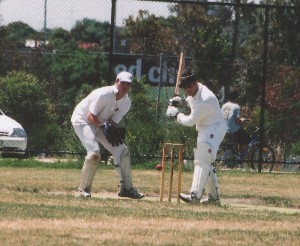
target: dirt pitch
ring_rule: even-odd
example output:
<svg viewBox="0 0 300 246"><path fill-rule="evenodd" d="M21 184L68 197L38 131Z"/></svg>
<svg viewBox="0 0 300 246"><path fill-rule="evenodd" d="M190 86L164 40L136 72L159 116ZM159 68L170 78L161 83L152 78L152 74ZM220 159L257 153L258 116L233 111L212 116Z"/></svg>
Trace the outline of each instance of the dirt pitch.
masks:
<svg viewBox="0 0 300 246"><path fill-rule="evenodd" d="M232 199L226 198L228 199L221 199L221 206L231 207L233 208L247 210L269 211L273 211L286 214L293 214L300 215L300 209L298 208L275 207L272 206L256 205L260 203L259 199L243 198L230 198ZM125 200L129 200L128 198L124 198L118 197L116 193L114 192L99 192L95 193L92 193L92 197L97 198L106 199ZM159 204L160 200L159 196L156 195L148 196L147 195L141 200L145 200L155 202L156 200ZM78 197L78 192L72 192L68 193L64 192L47 192L50 194L71 195L75 197ZM172 203L177 203L177 199L174 195L171 200ZM164 198L163 203L167 203L168 202L166 198ZM181 201L179 202L185 204L183 203L185 202Z"/></svg>

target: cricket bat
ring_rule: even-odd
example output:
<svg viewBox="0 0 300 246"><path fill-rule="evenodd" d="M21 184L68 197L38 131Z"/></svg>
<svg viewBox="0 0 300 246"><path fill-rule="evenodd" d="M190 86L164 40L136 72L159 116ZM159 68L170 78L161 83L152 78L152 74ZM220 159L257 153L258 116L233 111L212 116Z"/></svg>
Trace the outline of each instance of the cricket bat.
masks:
<svg viewBox="0 0 300 246"><path fill-rule="evenodd" d="M183 73L185 65L185 61L184 54L185 53L181 52L180 57L179 66L177 74L176 84L175 87L174 96L179 96L179 87L180 79Z"/></svg>

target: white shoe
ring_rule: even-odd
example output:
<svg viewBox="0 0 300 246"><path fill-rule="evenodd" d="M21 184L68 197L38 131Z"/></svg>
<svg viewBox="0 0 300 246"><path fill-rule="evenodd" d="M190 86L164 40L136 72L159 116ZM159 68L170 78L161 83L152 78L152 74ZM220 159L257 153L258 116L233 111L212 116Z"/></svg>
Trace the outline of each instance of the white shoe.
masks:
<svg viewBox="0 0 300 246"><path fill-rule="evenodd" d="M180 193L180 199L187 203L190 203L195 204L200 203L200 199L198 198L197 197L195 193L193 192L189 193L191 194L186 194Z"/></svg>
<svg viewBox="0 0 300 246"><path fill-rule="evenodd" d="M88 190L87 189L79 191L79 193L78 197L85 198L91 198L91 192Z"/></svg>
<svg viewBox="0 0 300 246"><path fill-rule="evenodd" d="M208 197L201 200L200 203L204 205L207 204L221 205L220 199L218 198L214 198L209 194L208 193Z"/></svg>

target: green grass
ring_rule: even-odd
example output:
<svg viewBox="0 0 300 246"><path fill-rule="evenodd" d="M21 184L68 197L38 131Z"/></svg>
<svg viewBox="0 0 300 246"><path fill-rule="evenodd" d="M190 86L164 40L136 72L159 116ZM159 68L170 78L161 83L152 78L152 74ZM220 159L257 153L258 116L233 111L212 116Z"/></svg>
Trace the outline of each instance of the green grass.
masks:
<svg viewBox="0 0 300 246"><path fill-rule="evenodd" d="M93 186L93 198L88 200L76 198L75 195L80 179L82 160L61 161L50 164L43 163L37 160L0 159L0 237L1 245L213 245L297 245L300 238L300 213L299 174L278 174L241 172L236 170L222 171L218 173L222 199L222 206L207 206L162 202L158 202L160 177L160 172L149 167L143 169L143 164L133 171L133 181L146 195L147 199L138 200L124 199L119 199L116 195L118 179L112 167L102 164L96 175ZM192 172L186 170L183 174L182 191L188 191L192 178ZM174 180L176 185L176 174Z"/></svg>
<svg viewBox="0 0 300 246"><path fill-rule="evenodd" d="M26 159L10 158L6 158L4 159L0 159L0 167L4 167L23 168L41 168L70 169L78 169L82 167L82 160L84 159L79 159L62 161L58 159L59 160L52 163L53 162L44 162L40 160L32 159Z"/></svg>

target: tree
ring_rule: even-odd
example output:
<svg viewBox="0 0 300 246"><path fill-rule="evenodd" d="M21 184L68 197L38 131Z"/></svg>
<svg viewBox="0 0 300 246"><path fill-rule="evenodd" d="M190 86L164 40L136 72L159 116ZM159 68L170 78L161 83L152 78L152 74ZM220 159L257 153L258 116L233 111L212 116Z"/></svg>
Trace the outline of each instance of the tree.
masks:
<svg viewBox="0 0 300 246"><path fill-rule="evenodd" d="M222 8L208 8L197 4L177 4L172 7L171 10L175 15L173 28L176 29L179 34L179 39L177 36L181 48L185 51L187 55L192 57L192 62L189 68L193 70L198 76L202 80L211 87L214 91L218 91L223 83L222 79L224 70L223 66L227 63L231 50L231 43L230 36L227 29L225 29L223 25L225 20L229 18L228 9L224 8L223 9L227 11L221 11ZM218 15L224 13L225 14L220 16Z"/></svg>
<svg viewBox="0 0 300 246"><path fill-rule="evenodd" d="M50 97L51 102L53 102L52 115L56 116L58 122L63 123L72 111L75 105L75 98L83 85L89 85L92 87L98 87L107 84L108 78L106 71L107 71L108 64L104 54L92 53L80 49L74 50L68 48L66 49L60 49L53 53L48 53L44 55L43 62L46 73L43 73L46 85L47 91Z"/></svg>
<svg viewBox="0 0 300 246"><path fill-rule="evenodd" d="M56 78L62 82L62 89L67 89L73 86L78 89L81 85L85 83L93 85L101 85L101 81L108 79L106 73L108 64L105 58L104 54L94 53L90 53L84 50L60 49L62 50L58 50L53 54L46 54L44 61L49 65L48 69L51 77L48 81L53 80L53 77Z"/></svg>
<svg viewBox="0 0 300 246"><path fill-rule="evenodd" d="M292 145L298 142L299 144L300 134L300 123L299 119L300 111L300 69L296 69L283 65L278 68L276 72L277 76L275 80L267 83L266 88L266 98L267 120L266 120L269 132L269 136L272 140L272 142L284 147L288 150L291 150Z"/></svg>
<svg viewBox="0 0 300 246"><path fill-rule="evenodd" d="M42 84L34 75L21 72L12 71L8 73L4 78L0 78L0 96L1 106L2 110L9 111L17 121L21 123L28 133L31 134L35 129L37 127L42 125L49 120L49 115L47 114L49 103Z"/></svg>
<svg viewBox="0 0 300 246"><path fill-rule="evenodd" d="M266 101L265 119L266 139L271 140L273 145L279 146L289 151L293 145L299 143L299 113L299 71L300 53L298 32L299 34L300 9L276 8L269 8L268 48L267 74L265 102ZM244 21L252 24L252 35L249 36L242 50L242 57L248 62L242 87L246 93L247 100L252 103L254 110L254 120L258 126L260 110L254 105L260 103L260 91L262 79L263 34L265 21L264 10L255 11L250 11L244 17ZM300 6L299 1L293 1L271 0L267 4L280 5L289 5ZM255 12L255 19L253 18Z"/></svg>
<svg viewBox="0 0 300 246"><path fill-rule="evenodd" d="M209 10L197 4L177 4L169 9L175 14L166 18L151 15L146 11L140 10L135 20L132 16L125 20L126 25L122 33L122 37L129 43L130 48L130 52L155 55L164 54L178 55L181 51L185 52L186 56L192 57L192 63L187 65L186 69L193 69L199 76L202 79L212 87L220 89L220 78L223 70L221 65L214 65L225 63L230 53L230 41L227 36L223 32L223 24L229 17L228 10L215 9L214 14L209 14ZM215 17L218 13L222 14L222 18Z"/></svg>
<svg viewBox="0 0 300 246"><path fill-rule="evenodd" d="M136 19L132 16L125 20L125 28L121 34L129 43L130 48L130 52L145 55L149 54L154 55L158 55L162 53L167 54L176 54L178 50L178 46L176 42L175 30L170 27L169 22L170 21L163 18L159 18L154 15L150 15L148 11L140 10Z"/></svg>
<svg viewBox="0 0 300 246"><path fill-rule="evenodd" d="M275 9L271 12L270 25L270 40L270 45L269 59L277 62L278 63L282 63L290 65L295 65L300 64L300 49L299 45L300 39L299 35L300 29L300 24L299 26L300 18L300 2L291 0L290 4L299 7L296 9ZM274 4L287 4L286 1L280 0L273 0Z"/></svg>
<svg viewBox="0 0 300 246"><path fill-rule="evenodd" d="M138 81L134 81L130 94L130 97L132 101L132 106L128 114L121 123L126 125L127 132L126 137L126 142L130 149L131 153L135 153L137 156L137 162L141 163L143 155L155 155L161 148L161 144L164 138L163 129L163 125L156 124L155 120L155 101L152 101L147 94L150 88L151 87L142 80Z"/></svg>
<svg viewBox="0 0 300 246"><path fill-rule="evenodd" d="M81 21L77 21L75 25L71 30L71 35L75 40L77 42L83 42L94 43L98 44L99 50L108 52L109 51L110 43L110 23L108 22L99 22L95 20L86 18L85 18Z"/></svg>
<svg viewBox="0 0 300 246"><path fill-rule="evenodd" d="M48 48L53 49L59 49L71 47L76 48L76 44L70 33L66 30L62 28L56 28L52 30L51 31L48 39L49 43Z"/></svg>
<svg viewBox="0 0 300 246"><path fill-rule="evenodd" d="M4 27L0 25L0 75L3 74L3 70L5 70L1 67L5 65L3 63L4 58L5 42L4 38L6 34L6 31Z"/></svg>
<svg viewBox="0 0 300 246"><path fill-rule="evenodd" d="M18 21L19 22L14 22L9 24L5 27L6 31L6 34L5 39L7 43L7 46L10 46L20 48L24 48L25 46L25 41L28 39L36 39L40 37L40 34L28 25L22 22Z"/></svg>

